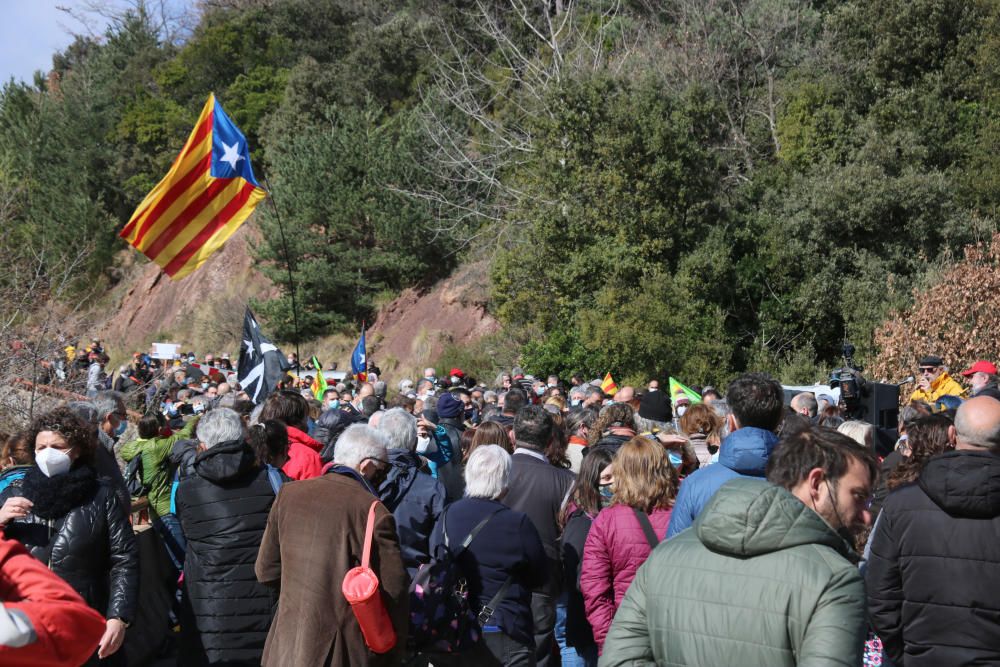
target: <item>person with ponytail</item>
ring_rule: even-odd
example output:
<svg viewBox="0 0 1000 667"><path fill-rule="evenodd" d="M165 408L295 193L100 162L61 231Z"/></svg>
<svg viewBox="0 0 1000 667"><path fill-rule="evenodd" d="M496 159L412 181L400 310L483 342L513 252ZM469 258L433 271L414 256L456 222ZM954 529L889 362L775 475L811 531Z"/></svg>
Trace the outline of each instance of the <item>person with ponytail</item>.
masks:
<svg viewBox="0 0 1000 667"><path fill-rule="evenodd" d="M580 589L580 577L585 545L590 529L599 512L609 505L613 496L612 451L607 447L597 447L588 450L581 463L580 470L563 513L563 529L560 545L565 598L562 604L565 616L561 634L558 622L556 635L564 667L591 667L597 664L598 653L592 629L586 615L583 595Z"/></svg>

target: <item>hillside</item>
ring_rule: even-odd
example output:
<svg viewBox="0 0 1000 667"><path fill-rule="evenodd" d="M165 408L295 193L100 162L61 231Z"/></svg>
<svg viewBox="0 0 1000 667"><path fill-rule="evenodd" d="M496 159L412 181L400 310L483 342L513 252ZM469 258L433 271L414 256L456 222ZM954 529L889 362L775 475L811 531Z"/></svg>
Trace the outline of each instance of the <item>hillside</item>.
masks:
<svg viewBox="0 0 1000 667"><path fill-rule="evenodd" d="M260 232L252 223L243 226L196 274L179 281L170 280L156 265L133 256L123 258L125 276L106 304L84 317L95 324L95 330L109 348L123 359L131 350L146 350L151 342L179 342L183 349L206 353L237 352L245 307L250 298L265 299L278 291L257 268L250 249L260 242ZM446 344L466 345L497 331L500 323L486 312L481 264L473 264L429 287L407 289L379 309L368 330L369 356L378 363L389 380L415 376L415 370L437 360ZM346 335L301 341L300 350L305 357L316 353L325 363L336 362L339 368L349 368L350 354L355 341ZM293 350L289 341L284 341L283 350Z"/></svg>
<svg viewBox="0 0 1000 667"><path fill-rule="evenodd" d="M949 270L965 247L997 232L1000 207L1000 4L983 0L740 0L507 2L503 0L237 0L194 3L181 29L155 14L155 3L130 3L102 36L81 36L30 83L7 82L0 91L0 263L0 293L24 296L44 313L74 312L78 303L106 323L98 329L125 349L168 338L200 351L233 348L247 299L276 341L294 338L291 295L285 287L284 237L293 258L302 352L344 365L363 321L371 324L372 357L403 372L436 357L484 372L518 361L532 372L600 376L609 371L625 382L670 375L716 385L747 369L770 371L790 382L813 380L837 364L844 339L855 343L862 364L896 351L879 327L914 304L914 288ZM200 272L175 285L158 276L117 236L135 208L171 166L211 92L246 136L255 173L277 204L258 207L251 224ZM16 329L34 320L8 299L0 319ZM967 350L990 348L976 339Z"/></svg>

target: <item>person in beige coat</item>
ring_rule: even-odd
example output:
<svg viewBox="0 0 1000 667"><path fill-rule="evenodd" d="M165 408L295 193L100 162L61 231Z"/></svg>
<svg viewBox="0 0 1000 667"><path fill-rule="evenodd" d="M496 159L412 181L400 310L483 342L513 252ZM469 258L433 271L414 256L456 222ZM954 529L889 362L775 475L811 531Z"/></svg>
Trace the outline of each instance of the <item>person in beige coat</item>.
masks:
<svg viewBox="0 0 1000 667"><path fill-rule="evenodd" d="M381 504L377 506L370 566L380 579L382 597L398 639L395 648L382 655L368 650L358 624L341 588L346 572L361 563L368 513L378 487L390 469L384 436L371 427L359 424L347 428L335 445L335 464L324 476L283 485L271 510L256 563L257 580L280 589L277 612L265 643L263 666L377 666L402 664L408 627L408 577L402 562L393 515Z"/></svg>

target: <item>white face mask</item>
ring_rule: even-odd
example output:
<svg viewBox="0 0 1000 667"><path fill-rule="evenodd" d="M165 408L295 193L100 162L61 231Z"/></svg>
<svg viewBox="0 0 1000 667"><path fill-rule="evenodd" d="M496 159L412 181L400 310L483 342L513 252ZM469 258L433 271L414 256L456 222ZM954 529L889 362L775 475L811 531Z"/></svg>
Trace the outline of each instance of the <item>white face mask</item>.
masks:
<svg viewBox="0 0 1000 667"><path fill-rule="evenodd" d="M420 454L431 453L435 452L437 450L436 443L429 437L422 437L418 436L417 441L416 452Z"/></svg>
<svg viewBox="0 0 1000 667"><path fill-rule="evenodd" d="M687 406L683 405L677 407L677 412L678 416L683 416L687 410Z"/></svg>
<svg viewBox="0 0 1000 667"><path fill-rule="evenodd" d="M72 448L65 451L57 449L51 447L47 447L36 454L35 460L39 468L47 477L51 477L66 473L71 469L72 461L66 452L72 451Z"/></svg>

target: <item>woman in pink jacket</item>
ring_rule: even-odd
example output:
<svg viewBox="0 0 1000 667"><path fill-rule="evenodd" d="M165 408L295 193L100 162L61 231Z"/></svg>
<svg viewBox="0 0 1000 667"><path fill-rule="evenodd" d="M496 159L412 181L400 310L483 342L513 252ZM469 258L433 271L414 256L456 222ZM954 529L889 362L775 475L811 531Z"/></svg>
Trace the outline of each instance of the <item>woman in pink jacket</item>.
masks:
<svg viewBox="0 0 1000 667"><path fill-rule="evenodd" d="M612 463L614 483L612 505L598 513L585 542L580 581L587 617L593 629L595 640L601 650L615 613L639 567L651 553L653 546L664 538L670 519L671 508L678 489L678 474L670 463L666 449L657 441L638 436L633 438L620 448Z"/></svg>

